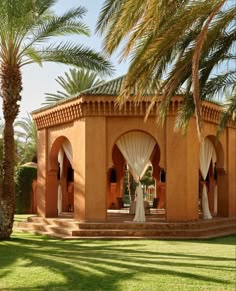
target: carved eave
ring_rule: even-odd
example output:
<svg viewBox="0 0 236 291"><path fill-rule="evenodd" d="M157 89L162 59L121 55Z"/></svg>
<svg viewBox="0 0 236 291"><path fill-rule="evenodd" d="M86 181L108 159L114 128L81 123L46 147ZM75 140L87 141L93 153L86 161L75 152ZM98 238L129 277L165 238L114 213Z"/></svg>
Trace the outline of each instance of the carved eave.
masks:
<svg viewBox="0 0 236 291"><path fill-rule="evenodd" d="M128 116L132 117L136 116L140 116L144 117L151 101L146 100L138 104L135 103L132 97L126 102L122 108L119 108L116 104L116 96L106 96L82 95L62 102L52 106L43 108L33 112L32 115L38 129L40 129L68 123L75 121L88 116ZM211 102L204 101L202 104L202 112L203 120L218 124L222 110L220 106ZM168 114L172 115L176 115L178 109L182 103L182 96L177 96L172 98L170 105ZM155 116L157 109L157 102L150 112L150 116ZM235 127L235 122L229 125ZM151 96L148 96L149 100Z"/></svg>

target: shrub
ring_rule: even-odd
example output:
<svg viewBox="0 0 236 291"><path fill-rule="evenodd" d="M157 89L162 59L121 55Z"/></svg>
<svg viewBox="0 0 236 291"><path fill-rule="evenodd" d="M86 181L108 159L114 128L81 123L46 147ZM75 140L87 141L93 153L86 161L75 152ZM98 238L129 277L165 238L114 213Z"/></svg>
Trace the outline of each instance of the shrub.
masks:
<svg viewBox="0 0 236 291"><path fill-rule="evenodd" d="M16 189L16 213L29 213L32 203L32 196L33 192L32 185L33 180L37 180L37 168L28 166L22 166L17 169L16 178L16 185L15 183Z"/></svg>

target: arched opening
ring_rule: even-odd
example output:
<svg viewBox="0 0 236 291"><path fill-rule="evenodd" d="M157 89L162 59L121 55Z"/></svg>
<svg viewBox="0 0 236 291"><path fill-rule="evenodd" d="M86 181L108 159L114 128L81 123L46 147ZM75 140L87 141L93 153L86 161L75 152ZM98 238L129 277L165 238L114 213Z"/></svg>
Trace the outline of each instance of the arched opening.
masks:
<svg viewBox="0 0 236 291"><path fill-rule="evenodd" d="M54 208L54 212L59 216L69 212L73 212L74 206L74 188L73 165L73 160L72 147L69 141L66 137L61 136L56 139L53 144L50 153L50 165L49 176L50 190L51 192L48 198L51 200L49 204ZM50 197L54 197L53 201Z"/></svg>
<svg viewBox="0 0 236 291"><path fill-rule="evenodd" d="M222 190L225 179L219 178L219 176L225 176L226 174L224 170L224 155L223 148L219 140L214 136L207 136L204 142L200 148L200 159L199 182L199 201L200 209L202 212L203 218L210 219L214 216L220 215L222 206L225 203L222 203L224 199L222 196Z"/></svg>
<svg viewBox="0 0 236 291"><path fill-rule="evenodd" d="M150 212L151 207L159 208L159 204L161 193L163 194L162 201L162 208L164 205L165 197L164 192L166 187L162 187L162 193L160 187L160 168L159 164L160 160L160 149L155 139L148 133L141 131L130 131L125 133L119 137L113 147L112 153L113 167L108 170L108 182L107 209L117 209L126 208L126 211L134 215L136 206L133 207L135 199L135 195L136 187L140 181L142 186L144 205L146 214ZM132 167L136 167L134 163L138 162L145 157L147 159L142 166L145 168L139 170L143 172L143 173L139 175L138 181ZM133 155L133 162L123 154L118 142L124 138L124 143L128 146L130 151L128 155ZM126 144L131 142L126 140L127 137L133 139L134 139L129 146ZM148 150L149 152L147 157L144 156ZM134 158L136 154L137 158Z"/></svg>

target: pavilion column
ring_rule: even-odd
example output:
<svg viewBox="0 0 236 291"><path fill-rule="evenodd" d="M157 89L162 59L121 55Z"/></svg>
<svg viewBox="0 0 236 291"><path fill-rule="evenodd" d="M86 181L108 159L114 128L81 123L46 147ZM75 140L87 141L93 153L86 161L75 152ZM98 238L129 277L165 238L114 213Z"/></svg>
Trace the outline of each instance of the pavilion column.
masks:
<svg viewBox="0 0 236 291"><path fill-rule="evenodd" d="M166 221L189 221L198 220L199 216L198 211L198 199L199 195L198 191L199 175L199 151L200 143L199 143L196 131L195 120L191 119L189 123L188 130L186 136L182 135L181 132L174 132L175 116L168 116L166 122L166 196Z"/></svg>
<svg viewBox="0 0 236 291"><path fill-rule="evenodd" d="M236 214L236 157L236 134L234 129L227 128L227 145L224 150L224 154L225 158L228 157L227 166L227 170L223 169L224 168L217 169L217 174L218 196L218 216L235 216Z"/></svg>
<svg viewBox="0 0 236 291"><path fill-rule="evenodd" d="M229 159L228 170L228 187L229 205L228 215L231 216L236 216L236 134L235 129L229 128L228 129L228 155Z"/></svg>
<svg viewBox="0 0 236 291"><path fill-rule="evenodd" d="M125 170L125 160L123 156L117 146L116 144L113 149L112 158L114 166L116 173L116 183L109 183L110 192L109 190L108 196L107 198L110 203L109 202L108 207L111 207L112 202L116 208L119 208L118 197L124 198L124 191L122 183L123 180L124 182Z"/></svg>
<svg viewBox="0 0 236 291"><path fill-rule="evenodd" d="M42 130L38 130L37 138L40 142L38 143L37 154L37 188L36 193L37 212L39 216L45 217L46 215L46 181L48 161L47 154L47 129L40 129Z"/></svg>
<svg viewBox="0 0 236 291"><path fill-rule="evenodd" d="M223 216L227 217L229 214L229 191L227 175L225 170L221 168L219 169L217 169L217 181L218 193L217 206L218 204L217 211L217 215L219 216Z"/></svg>
<svg viewBox="0 0 236 291"><path fill-rule="evenodd" d="M75 135L72 140L73 158L74 180L74 219L80 221L85 221L85 185L85 160L86 156L85 137L85 120L80 120L74 124L75 132L79 132L79 135Z"/></svg>
<svg viewBox="0 0 236 291"><path fill-rule="evenodd" d="M47 129L38 130L38 135L37 137L40 143L38 143L37 156L37 190L36 194L37 208L37 212L40 216L45 217L55 217L58 215L57 210L57 192L58 186L57 173L57 169L51 169L49 172L48 167L49 160L48 151L48 133Z"/></svg>
<svg viewBox="0 0 236 291"><path fill-rule="evenodd" d="M107 154L106 141L106 121L105 117L97 117L86 117L85 124L86 129L85 132L85 142L86 146L85 157L85 187L86 191L85 200L85 217L86 221L102 221L106 220L107 184L107 177L106 158Z"/></svg>
<svg viewBox="0 0 236 291"><path fill-rule="evenodd" d="M57 173L57 169L52 169L47 173L46 186L46 211L45 216L48 217L57 217L58 215L57 203L58 195L58 186Z"/></svg>

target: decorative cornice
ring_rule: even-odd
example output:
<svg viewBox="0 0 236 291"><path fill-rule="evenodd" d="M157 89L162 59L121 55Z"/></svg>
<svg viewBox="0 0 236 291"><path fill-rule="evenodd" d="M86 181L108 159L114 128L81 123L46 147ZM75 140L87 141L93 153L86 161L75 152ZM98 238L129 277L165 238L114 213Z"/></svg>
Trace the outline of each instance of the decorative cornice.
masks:
<svg viewBox="0 0 236 291"><path fill-rule="evenodd" d="M79 96L81 97L74 98L65 102L60 103L53 107L48 108L46 107L32 113L33 119L35 120L37 128L40 129L54 126L69 123L82 118L90 116L126 116L133 117L140 116L144 117L151 101L144 101L138 104L131 99L125 102L122 108L119 108L116 103L116 96ZM202 112L203 120L217 124L219 123L220 117L222 110L219 105L206 101L202 102ZM182 96L177 96L172 98L170 105L168 115L176 115L177 111L182 103ZM158 103L156 103L150 112L150 116L154 116L156 115ZM231 122L230 126L236 127L235 123Z"/></svg>

